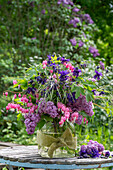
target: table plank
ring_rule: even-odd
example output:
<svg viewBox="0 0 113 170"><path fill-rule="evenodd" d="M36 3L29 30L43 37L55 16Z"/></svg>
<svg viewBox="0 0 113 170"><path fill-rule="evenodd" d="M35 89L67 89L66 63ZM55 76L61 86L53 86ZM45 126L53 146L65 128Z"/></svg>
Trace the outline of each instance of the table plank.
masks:
<svg viewBox="0 0 113 170"><path fill-rule="evenodd" d="M96 158L80 159L75 158L77 157L71 158L42 158L38 153L38 149L37 145L33 145L35 146L18 146L10 147L3 149L0 150L0 158L4 158L2 159L6 160L22 162L28 162L32 164L49 164L68 165L76 164L77 165L91 165L98 164L100 165L106 163L113 163L113 158L109 158L105 159L101 158Z"/></svg>

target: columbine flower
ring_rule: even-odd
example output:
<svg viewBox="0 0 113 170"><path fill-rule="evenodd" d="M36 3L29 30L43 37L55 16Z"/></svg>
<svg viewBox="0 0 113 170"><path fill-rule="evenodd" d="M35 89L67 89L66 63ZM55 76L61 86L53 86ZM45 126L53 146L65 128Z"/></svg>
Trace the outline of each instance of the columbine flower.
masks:
<svg viewBox="0 0 113 170"><path fill-rule="evenodd" d="M98 94L101 95L106 94L104 93L106 92L102 91Z"/></svg>
<svg viewBox="0 0 113 170"><path fill-rule="evenodd" d="M66 76L70 73L66 70L64 71L60 71L59 74L61 74L59 78L61 80L59 81L63 81L67 80L68 76Z"/></svg>
<svg viewBox="0 0 113 170"><path fill-rule="evenodd" d="M77 68L79 67L75 67L73 73L74 76L78 77L80 72L82 71L79 69Z"/></svg>
<svg viewBox="0 0 113 170"><path fill-rule="evenodd" d="M93 95L96 95L96 90L95 89L91 91L95 94Z"/></svg>
<svg viewBox="0 0 113 170"><path fill-rule="evenodd" d="M110 155L110 152L108 151L106 152L105 153L105 157L107 157L107 159Z"/></svg>
<svg viewBox="0 0 113 170"><path fill-rule="evenodd" d="M71 39L70 40L70 41L72 45L72 46L76 46L77 40L76 42L75 38Z"/></svg>
<svg viewBox="0 0 113 170"><path fill-rule="evenodd" d="M100 76L102 76L102 73L97 71L96 69L95 71L96 75L94 75L94 79L98 78L96 79L99 80L100 80Z"/></svg>
<svg viewBox="0 0 113 170"><path fill-rule="evenodd" d="M71 59L67 59L63 56L60 60L61 60L61 63L69 62L70 60Z"/></svg>

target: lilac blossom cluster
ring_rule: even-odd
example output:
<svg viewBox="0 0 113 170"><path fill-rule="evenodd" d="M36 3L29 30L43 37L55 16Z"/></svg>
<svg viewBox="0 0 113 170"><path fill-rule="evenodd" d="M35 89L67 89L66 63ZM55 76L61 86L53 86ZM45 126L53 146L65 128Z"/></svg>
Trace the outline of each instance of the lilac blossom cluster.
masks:
<svg viewBox="0 0 113 170"><path fill-rule="evenodd" d="M42 97L39 101L39 102L38 106L39 104L38 112L40 115L44 113L50 115L50 117L54 118L58 116L57 108L52 101L50 101L46 102Z"/></svg>
<svg viewBox="0 0 113 170"><path fill-rule="evenodd" d="M89 14L84 14L84 19L87 23L91 24L95 23L94 22L91 18Z"/></svg>
<svg viewBox="0 0 113 170"><path fill-rule="evenodd" d="M91 157L94 158L99 157L104 150L104 146L96 141L90 140L87 145L82 145L79 153L80 154L80 158L87 158Z"/></svg>
<svg viewBox="0 0 113 170"><path fill-rule="evenodd" d="M101 54L99 54L97 49L91 46L89 48L90 53L94 54L93 55L93 57L99 56Z"/></svg>
<svg viewBox="0 0 113 170"><path fill-rule="evenodd" d="M77 42L75 39L75 38L71 39L70 40L70 41L72 45L72 46L76 46Z"/></svg>
<svg viewBox="0 0 113 170"><path fill-rule="evenodd" d="M72 45L72 46L76 46L77 42L75 39L76 38L72 38L71 40L70 38L70 41ZM84 44L85 43L80 40L78 43L79 47L82 47Z"/></svg>
<svg viewBox="0 0 113 170"><path fill-rule="evenodd" d="M92 102L91 101L87 102L86 100L86 96L82 95L80 95L76 101L76 102L69 103L67 104L69 108L70 106L71 108L73 111L73 112L78 111L76 112L83 111L89 116L92 116L94 113L92 107ZM81 122L81 117L80 120Z"/></svg>
<svg viewBox="0 0 113 170"><path fill-rule="evenodd" d="M35 130L35 128L37 125L37 124L40 120L40 115L38 114L33 114L29 113L24 115L25 121L24 122L26 126L26 130L28 134L33 134Z"/></svg>
<svg viewBox="0 0 113 170"><path fill-rule="evenodd" d="M59 5L62 4L63 6L68 5L74 6L73 5L75 4L70 0L58 0L57 4Z"/></svg>
<svg viewBox="0 0 113 170"><path fill-rule="evenodd" d="M94 22L91 18L89 14L83 14L77 13L81 10L79 8L75 7L74 6L73 2L70 0L58 0L58 2L56 2L60 5L61 4L64 6L70 5L73 6L71 10L72 10L73 14L72 12L73 15L71 19L69 20L68 24L73 25L74 28L80 27L80 26L82 22L85 27L87 26L86 24L90 24L94 24ZM93 58L94 57L101 55L99 54L97 49L91 46L89 48L89 52L93 54ZM77 42L75 38L71 38L70 41L72 45L72 46L76 46ZM79 39L78 46L81 47L84 45L84 42L80 40ZM86 25L85 23L84 25L84 21L85 21ZM86 36L85 37L86 39Z"/></svg>
<svg viewBox="0 0 113 170"><path fill-rule="evenodd" d="M77 23L81 22L80 21L80 19L76 17L75 16L73 20L72 18L69 22L69 24L72 24L75 29L77 27Z"/></svg>
<svg viewBox="0 0 113 170"><path fill-rule="evenodd" d="M80 9L76 7L75 8L74 7L72 11L76 13L80 11Z"/></svg>
<svg viewBox="0 0 113 170"><path fill-rule="evenodd" d="M89 14L79 14L79 19L80 17L81 22L85 22L84 21L88 24L93 24L94 22L91 18Z"/></svg>

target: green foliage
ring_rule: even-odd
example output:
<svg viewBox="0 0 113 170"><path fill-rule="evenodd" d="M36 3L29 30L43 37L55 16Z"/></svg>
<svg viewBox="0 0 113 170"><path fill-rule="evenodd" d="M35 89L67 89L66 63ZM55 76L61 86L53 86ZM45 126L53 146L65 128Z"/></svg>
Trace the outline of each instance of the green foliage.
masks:
<svg viewBox="0 0 113 170"><path fill-rule="evenodd" d="M112 42L113 36L113 4L113 0L109 0L105 1L101 0L87 0L89 1L81 0L77 0L77 1L87 13L91 15L92 18L98 27L98 32L94 32L95 36L95 40L100 53L101 54L100 57L105 59L106 65L109 65L113 63L113 50L112 52L113 44L113 40Z"/></svg>

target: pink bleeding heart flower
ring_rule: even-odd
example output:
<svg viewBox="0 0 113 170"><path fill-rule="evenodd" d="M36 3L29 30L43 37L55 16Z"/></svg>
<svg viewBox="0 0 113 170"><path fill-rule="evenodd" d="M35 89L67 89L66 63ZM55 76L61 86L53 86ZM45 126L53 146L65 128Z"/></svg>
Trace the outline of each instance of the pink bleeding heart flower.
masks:
<svg viewBox="0 0 113 170"><path fill-rule="evenodd" d="M19 92L18 97L21 98L21 94Z"/></svg>
<svg viewBox="0 0 113 170"><path fill-rule="evenodd" d="M53 70L50 70L50 73L53 73Z"/></svg>
<svg viewBox="0 0 113 170"><path fill-rule="evenodd" d="M13 80L13 85L17 84L17 81L15 80Z"/></svg>
<svg viewBox="0 0 113 170"><path fill-rule="evenodd" d="M43 65L43 69L47 68L46 67L46 65Z"/></svg>
<svg viewBox="0 0 113 170"><path fill-rule="evenodd" d="M8 96L8 92L5 92L5 96L7 97Z"/></svg>
<svg viewBox="0 0 113 170"><path fill-rule="evenodd" d="M14 95L14 99L16 99L17 95L15 93Z"/></svg>

